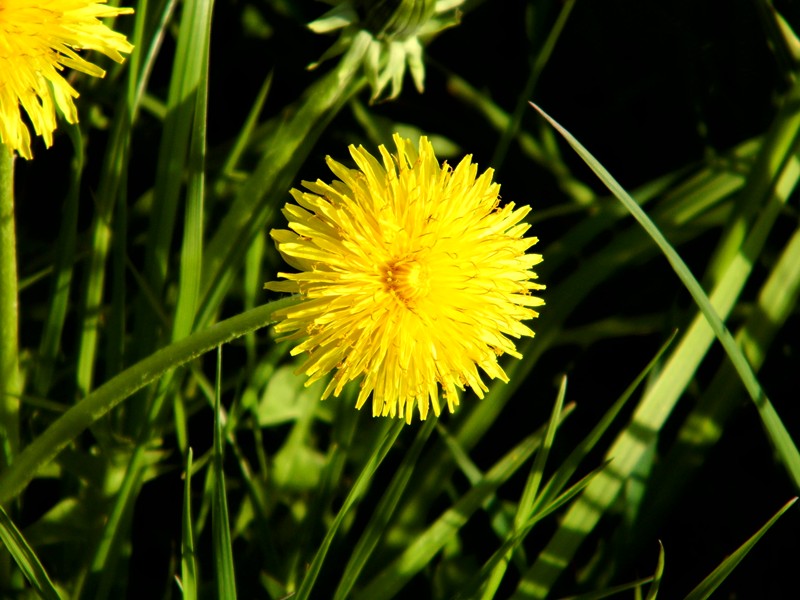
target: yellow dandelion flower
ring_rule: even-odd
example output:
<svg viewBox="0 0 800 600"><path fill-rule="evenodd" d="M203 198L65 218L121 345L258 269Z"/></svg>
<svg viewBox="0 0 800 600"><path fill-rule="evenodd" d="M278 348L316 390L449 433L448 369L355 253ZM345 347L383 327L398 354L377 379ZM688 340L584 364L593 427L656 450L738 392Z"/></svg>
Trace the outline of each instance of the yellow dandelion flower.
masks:
<svg viewBox="0 0 800 600"><path fill-rule="evenodd" d="M70 124L78 121L77 111L73 101L79 94L61 74L65 67L102 78L105 71L81 57L75 50L86 49L97 50L119 63L123 61L122 53L129 53L133 48L124 36L110 29L98 19L132 13L134 9L109 7L102 1L76 0L0 0L0 141L10 152L15 150L23 157L31 159L30 134L19 107L25 110L37 136L42 136L47 147L51 146L56 123L56 105Z"/></svg>
<svg viewBox="0 0 800 600"><path fill-rule="evenodd" d="M266 283L269 290L300 294L300 303L277 312L276 332L292 340L302 340L290 353L309 355L299 371L309 376L307 386L335 370L322 398L338 396L347 382L362 378L356 406L360 409L371 394L373 415L405 418L410 424L416 407L422 420L426 418L431 405L436 416L441 413L439 387L451 413L459 402L457 389L471 388L481 399L487 390L478 368L490 378L509 381L497 358L503 353L522 358L510 338L535 335L522 321L539 315L533 308L545 303L530 291L543 289L532 270L542 256L526 252L538 241L535 237L522 237L530 226L522 220L531 209L508 203L500 207L499 187L490 168L478 177L478 168L467 155L453 170L446 162L440 165L428 140L422 136L418 149L395 133L396 156L380 146L381 163L361 146L348 148L357 168L351 169L328 157L327 164L338 180L302 183L308 191L290 190L296 204L287 203L283 211L291 229L270 232L281 254L299 273L278 273L286 281Z"/></svg>

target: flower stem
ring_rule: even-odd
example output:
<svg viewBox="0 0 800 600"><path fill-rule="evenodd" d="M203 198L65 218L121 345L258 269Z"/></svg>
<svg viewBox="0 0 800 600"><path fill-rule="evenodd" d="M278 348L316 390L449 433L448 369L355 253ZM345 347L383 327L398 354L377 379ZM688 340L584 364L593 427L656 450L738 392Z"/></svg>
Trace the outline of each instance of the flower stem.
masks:
<svg viewBox="0 0 800 600"><path fill-rule="evenodd" d="M33 479L40 468L57 456L62 449L88 427L124 400L173 369L222 344L270 324L273 320L272 313L297 301L298 297L292 296L260 306L194 333L159 350L123 371L96 389L64 413L21 452L9 469L0 470L0 504L6 504L23 490L29 481Z"/></svg>
<svg viewBox="0 0 800 600"><path fill-rule="evenodd" d="M10 465L19 447L19 407L21 391L18 350L18 298L16 256L16 244L14 210L14 155L4 147L0 147L0 470Z"/></svg>

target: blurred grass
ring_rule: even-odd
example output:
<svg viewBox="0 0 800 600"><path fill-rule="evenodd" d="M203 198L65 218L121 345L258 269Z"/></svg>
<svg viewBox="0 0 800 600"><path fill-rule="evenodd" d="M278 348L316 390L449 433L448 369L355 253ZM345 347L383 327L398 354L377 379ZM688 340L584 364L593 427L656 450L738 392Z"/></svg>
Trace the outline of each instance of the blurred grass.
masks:
<svg viewBox="0 0 800 600"><path fill-rule="evenodd" d="M614 23L622 18L613 4L536 0L512 5L465 2L460 25L430 41L425 94L406 88L396 102L369 103L360 62L368 51L362 37L332 65L305 72L331 42L304 29L322 10L314 3L135 2L136 17L118 21L138 50L102 82L75 81L81 92L81 122L29 164L17 165L17 241L20 271L21 450L0 473L3 543L10 553L0 563L0 595L54 597L403 597L460 598L608 597L633 589L641 597L705 597L715 588L744 596L766 588L758 573L768 568L771 590L794 590L797 514L787 503L799 485L792 364L796 365L800 251L797 198L800 98L796 9L759 0L750 8L734 6L724 24L774 75L758 96L772 98L768 113L744 112L726 122L732 141L716 146L704 132L712 118L696 114L697 139L685 140L665 168L660 138L632 144L638 130L658 131L640 115L591 123L568 108L576 102L586 115L606 115L595 104L633 109L643 85L682 90L695 110L708 98L656 64L642 80L616 63ZM321 404L319 384L306 389L286 345L259 331L288 299L267 304L261 285L283 267L266 236L293 185L326 176L322 156L344 159L347 143L384 144L394 130L430 136L450 163L473 151L481 168L496 166L505 199L532 204L533 233L541 238L541 280L548 285L535 339L519 344L525 359L504 364L512 382L493 385L483 402L465 396L458 413L407 427L353 411L354 389ZM527 103L539 99L581 146L602 149L587 159L627 208L613 198ZM728 444L745 420L754 463L742 468ZM693 290L693 303L647 233L629 216L638 212ZM619 178L636 184L628 191L611 179L603 156L625 155L634 166ZM594 89L590 74L572 68L595 59L608 61L604 84ZM631 40L672 31L668 20L636 23ZM38 231L39 209L61 214L53 234ZM721 494L701 498L692 483L698 474L716 484ZM675 526L699 521L722 523L730 538L714 539L714 529ZM686 32L699 29L703 14L673 13ZM671 96L651 100L659 115L679 112ZM679 65L685 38L677 37L663 60ZM755 397L765 428L742 400L744 390ZM736 371L713 342L715 332L738 362ZM724 35L705 30L715 51L727 48ZM225 363L201 358L224 342ZM581 37L608 36L587 55ZM566 92L571 81L593 91L577 99ZM729 489L737 489L730 511L718 508ZM712 84L725 88L724 72L711 71ZM770 555L748 554L759 538ZM699 544L709 552L698 562L693 549ZM765 472L765 485L744 489ZM710 60L698 41L698 62Z"/></svg>

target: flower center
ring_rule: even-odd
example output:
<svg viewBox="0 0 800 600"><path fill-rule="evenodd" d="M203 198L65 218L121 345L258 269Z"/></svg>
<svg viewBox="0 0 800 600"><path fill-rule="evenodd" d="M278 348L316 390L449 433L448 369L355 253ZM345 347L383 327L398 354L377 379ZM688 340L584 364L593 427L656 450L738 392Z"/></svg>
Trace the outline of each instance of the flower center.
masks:
<svg viewBox="0 0 800 600"><path fill-rule="evenodd" d="M393 295L408 308L413 308L417 301L428 293L430 289L430 281L427 266L423 265L415 257L407 257L391 261L381 268L382 278L386 291Z"/></svg>

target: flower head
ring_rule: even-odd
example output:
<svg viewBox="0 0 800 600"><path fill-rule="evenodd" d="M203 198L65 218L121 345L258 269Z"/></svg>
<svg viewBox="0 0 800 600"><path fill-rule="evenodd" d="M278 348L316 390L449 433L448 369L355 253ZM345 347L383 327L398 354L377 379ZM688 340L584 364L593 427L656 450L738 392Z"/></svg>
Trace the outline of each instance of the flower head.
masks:
<svg viewBox="0 0 800 600"><path fill-rule="evenodd" d="M128 53L133 49L124 36L110 29L98 19L134 12L129 8L106 7L104 1L76 0L0 0L0 142L10 151L16 150L24 158L31 158L30 134L21 114L20 107L26 112L36 134L42 136L47 147L52 146L52 133L56 127L56 105L70 123L77 123L77 111L73 101L79 94L61 74L65 67L103 78L105 71L81 57L75 50L86 49L98 50L119 63L124 59L120 53Z"/></svg>
<svg viewBox="0 0 800 600"><path fill-rule="evenodd" d="M309 376L308 385L336 370L322 397L338 396L347 382L361 377L357 409L372 395L372 415L397 416L411 422L415 409L424 420L431 405L436 416L441 412L440 389L451 413L459 402L457 390L470 386L480 398L488 390L477 368L493 379L509 380L497 359L503 353L521 358L511 338L535 335L522 321L538 316L533 308L545 302L530 291L543 289L531 268L542 260L539 254L526 253L538 240L523 236L530 226L523 221L530 209L509 203L500 207L499 185L492 182L492 168L481 174L468 155L453 170L446 162L440 165L428 140L422 136L418 149L395 133L396 155L379 146L381 162L360 146L348 148L357 168L352 170L328 157L326 163L339 180L302 183L308 191L290 190L297 204L287 203L283 211L291 229L270 232L281 254L299 273L278 273L287 281L267 283L268 290L298 293L302 302L277 312L276 332L292 340L302 340L290 353L309 355L299 370Z"/></svg>
<svg viewBox="0 0 800 600"><path fill-rule="evenodd" d="M328 59L354 49L358 60L362 62L372 90L372 101L377 100L391 81L391 92L389 99L397 98L402 88L402 80L408 67L417 90L423 92L425 75L422 40L426 40L459 22L460 16L458 9L464 0L394 0L377 2L372 0L332 0L336 6L308 26L316 33L328 33L340 29L340 37L311 68Z"/></svg>

